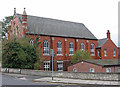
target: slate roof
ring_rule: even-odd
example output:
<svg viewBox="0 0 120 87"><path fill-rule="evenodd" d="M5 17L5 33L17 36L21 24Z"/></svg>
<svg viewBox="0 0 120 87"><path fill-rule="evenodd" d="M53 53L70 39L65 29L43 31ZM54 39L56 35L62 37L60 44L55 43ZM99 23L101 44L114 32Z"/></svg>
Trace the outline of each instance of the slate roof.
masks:
<svg viewBox="0 0 120 87"><path fill-rule="evenodd" d="M95 48L100 48L105 44L108 39L106 38L102 39L99 39L98 42L98 46Z"/></svg>
<svg viewBox="0 0 120 87"><path fill-rule="evenodd" d="M66 21L59 20L47 18L39 17L27 15L27 27L28 31L27 34L37 34L46 35L55 36L70 37L77 38L90 39L97 40L97 39L88 29L84 24L80 23L78 23ZM20 22L22 22L22 16L21 14L17 14L18 19L19 17Z"/></svg>
<svg viewBox="0 0 120 87"><path fill-rule="evenodd" d="M92 59L90 60L85 60L85 61L90 63L99 65L104 67L107 66L118 66L119 65L120 67L120 60L116 59L102 59L100 60L96 59Z"/></svg>

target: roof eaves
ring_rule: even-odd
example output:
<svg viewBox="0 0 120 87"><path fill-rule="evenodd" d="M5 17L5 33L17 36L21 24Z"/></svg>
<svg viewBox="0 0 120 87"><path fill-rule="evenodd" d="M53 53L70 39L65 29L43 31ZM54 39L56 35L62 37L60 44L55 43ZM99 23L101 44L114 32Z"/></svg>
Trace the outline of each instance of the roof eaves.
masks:
<svg viewBox="0 0 120 87"><path fill-rule="evenodd" d="M81 38L77 36L72 36L62 35L50 34L46 34L42 33L38 35L50 36L61 37L72 38L81 39L94 40L99 40L97 39L85 38ZM26 34L35 35L39 34L38 33L30 32L26 32Z"/></svg>

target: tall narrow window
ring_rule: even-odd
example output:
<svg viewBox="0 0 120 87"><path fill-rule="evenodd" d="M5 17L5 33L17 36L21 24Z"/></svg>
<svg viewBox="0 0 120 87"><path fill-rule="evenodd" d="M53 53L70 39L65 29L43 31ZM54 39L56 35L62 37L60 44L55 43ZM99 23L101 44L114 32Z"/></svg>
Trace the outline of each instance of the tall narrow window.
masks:
<svg viewBox="0 0 120 87"><path fill-rule="evenodd" d="M29 45L34 45L34 40L32 38L29 43L31 44Z"/></svg>
<svg viewBox="0 0 120 87"><path fill-rule="evenodd" d="M69 45L69 53L70 55L75 53L74 52L73 42L70 42Z"/></svg>
<svg viewBox="0 0 120 87"><path fill-rule="evenodd" d="M85 46L84 43L81 43L81 47L80 45L81 51L83 51L85 50Z"/></svg>
<svg viewBox="0 0 120 87"><path fill-rule="evenodd" d="M104 49L104 56L107 56L107 51L108 50Z"/></svg>
<svg viewBox="0 0 120 87"><path fill-rule="evenodd" d="M116 56L116 52L114 48L113 55L114 56Z"/></svg>
<svg viewBox="0 0 120 87"><path fill-rule="evenodd" d="M100 55L100 53L98 49L98 58Z"/></svg>
<svg viewBox="0 0 120 87"><path fill-rule="evenodd" d="M43 54L45 55L49 55L49 44L47 40L46 39L43 43Z"/></svg>
<svg viewBox="0 0 120 87"><path fill-rule="evenodd" d="M92 42L91 47L91 56L94 56L95 55L94 48L94 44Z"/></svg>
<svg viewBox="0 0 120 87"><path fill-rule="evenodd" d="M62 54L62 45L61 41L58 41L57 46L57 54L61 54L60 55Z"/></svg>

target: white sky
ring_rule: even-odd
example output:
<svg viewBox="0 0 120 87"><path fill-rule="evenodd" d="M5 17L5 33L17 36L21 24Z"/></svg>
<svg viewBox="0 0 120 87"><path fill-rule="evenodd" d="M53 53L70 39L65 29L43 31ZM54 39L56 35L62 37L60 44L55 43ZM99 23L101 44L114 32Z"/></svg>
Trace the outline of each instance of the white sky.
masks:
<svg viewBox="0 0 120 87"><path fill-rule="evenodd" d="M0 20L1 20L6 16L8 16L13 15L14 9L15 7L17 12L18 13L22 14L23 12L23 8L25 7L28 15L32 15L37 16L51 18L63 20L77 22L85 24L88 29L99 39L104 38L106 38L106 34L107 30L110 30L111 34L111 38L117 46L118 42L118 1L120 1L120 0L3 0L1 1L0 10Z"/></svg>

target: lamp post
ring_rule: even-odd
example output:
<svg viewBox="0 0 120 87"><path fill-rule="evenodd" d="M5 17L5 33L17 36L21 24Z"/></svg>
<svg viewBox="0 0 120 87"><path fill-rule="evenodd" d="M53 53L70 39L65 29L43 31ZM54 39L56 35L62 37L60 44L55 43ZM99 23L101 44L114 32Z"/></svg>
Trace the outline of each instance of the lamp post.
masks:
<svg viewBox="0 0 120 87"><path fill-rule="evenodd" d="M54 72L53 71L54 67L53 66L53 61L54 51L55 50L51 49L51 53L52 59L52 79L53 81Z"/></svg>

